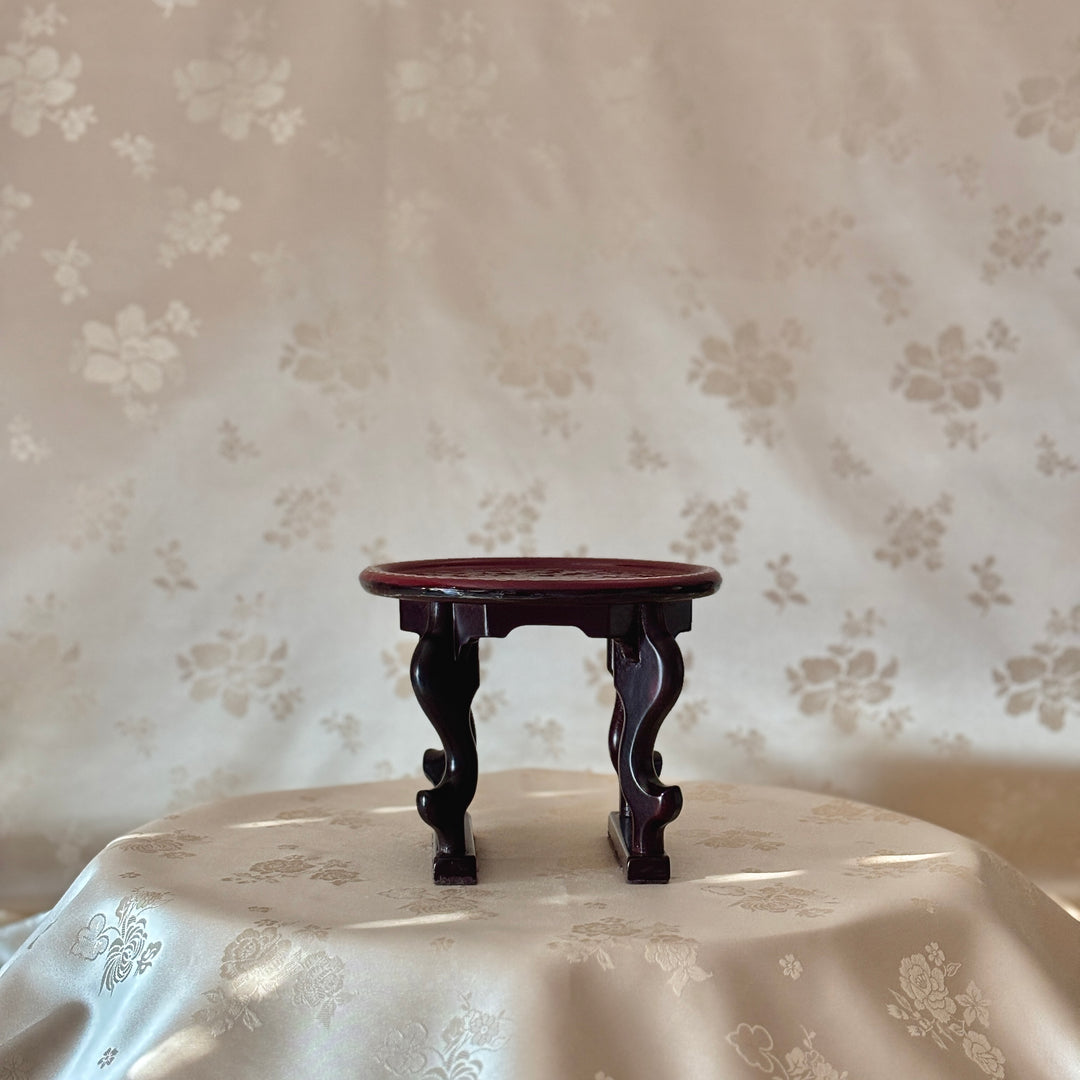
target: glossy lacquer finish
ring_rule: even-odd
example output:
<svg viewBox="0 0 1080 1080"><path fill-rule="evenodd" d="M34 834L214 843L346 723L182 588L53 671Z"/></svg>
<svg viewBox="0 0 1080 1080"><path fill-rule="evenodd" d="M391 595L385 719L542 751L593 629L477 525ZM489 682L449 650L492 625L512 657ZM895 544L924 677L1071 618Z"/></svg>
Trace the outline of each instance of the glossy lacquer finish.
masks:
<svg viewBox="0 0 1080 1080"><path fill-rule="evenodd" d="M608 641L608 668L614 679L616 703L609 730L609 750L620 785L619 808L609 818L608 836L630 883L667 882L671 874L663 843L664 829L682 810L682 791L659 781L661 759L654 746L661 726L681 692L684 663L675 636L691 627L691 601L717 591L721 576L709 567L667 562L616 559L472 558L428 560L367 567L360 578L368 592L398 598L402 628L420 635L410 668L412 686L443 747L426 751L422 768L434 787L417 793L418 812L433 831L433 875L437 884L475 884L476 860L468 808L477 787L478 761L471 702L479 686L478 642L481 637L503 637L520 625L571 625Z"/></svg>

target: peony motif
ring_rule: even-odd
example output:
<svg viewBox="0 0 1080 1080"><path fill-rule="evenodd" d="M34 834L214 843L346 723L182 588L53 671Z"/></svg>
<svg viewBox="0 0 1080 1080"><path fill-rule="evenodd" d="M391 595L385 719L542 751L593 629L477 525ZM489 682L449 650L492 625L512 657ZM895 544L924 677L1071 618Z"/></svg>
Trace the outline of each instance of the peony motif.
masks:
<svg viewBox="0 0 1080 1080"><path fill-rule="evenodd" d="M179 101L186 106L186 115L191 122L200 123L218 120L221 133L235 141L246 139L253 123L282 101L285 95L285 84L291 75L291 62L285 57L272 66L266 56L253 53L241 53L234 62L206 60L188 62L187 67L174 71L174 81ZM275 142L285 141L293 134L291 130L279 132Z"/></svg>
<svg viewBox="0 0 1080 1080"><path fill-rule="evenodd" d="M790 359L778 351L763 344L757 322L747 322L737 328L730 343L711 336L705 338L701 344L702 355L693 361L690 380L700 380L703 393L729 398L732 408L769 408L783 401L792 401L795 396L795 383L791 376L793 368Z"/></svg>
<svg viewBox="0 0 1080 1080"><path fill-rule="evenodd" d="M398 121L403 123L424 122L433 137L442 140L453 138L465 124L483 113L488 103L492 86L498 76L498 69L493 62L480 63L470 52L428 49L424 58L399 62L388 79L388 95Z"/></svg>
<svg viewBox="0 0 1080 1080"><path fill-rule="evenodd" d="M1004 1069L1005 1059L1004 1055L1000 1049L991 1045L989 1040L983 1033L970 1031L964 1035L962 1043L965 1054L987 1074L995 1080L1004 1080L1005 1074Z"/></svg>
<svg viewBox="0 0 1080 1080"><path fill-rule="evenodd" d="M304 1005L314 1009L320 1009L333 1002L344 986L344 963L339 957L330 957L324 950L315 954L305 957L301 964L293 990L293 1004Z"/></svg>
<svg viewBox="0 0 1080 1080"><path fill-rule="evenodd" d="M1017 122L1015 130L1020 137L1027 138L1045 132L1050 146L1062 154L1069 154L1075 149L1080 132L1080 69L1068 77L1049 76L1026 78L1018 85L1019 100L1017 104L1022 113Z"/></svg>
<svg viewBox="0 0 1080 1080"><path fill-rule="evenodd" d="M146 394L156 394L163 386L166 373L179 354L177 347L170 339L154 331L149 325L143 308L136 304L129 304L117 313L113 327L93 320L83 324L83 337L87 352L83 375L89 381L105 384L117 389L131 385Z"/></svg>
<svg viewBox="0 0 1080 1080"><path fill-rule="evenodd" d="M994 674L999 696L1008 695L1005 707L1006 713L1011 716L1023 715L1037 708L1040 723L1051 730L1058 731L1064 727L1067 711L1080 705L1080 646L1068 646L1060 649L1046 642L1035 646L1032 654L1010 658L1004 665L1004 671L996 670Z"/></svg>
<svg viewBox="0 0 1080 1080"><path fill-rule="evenodd" d="M898 661L894 658L880 667L876 654L870 649L854 650L845 644L829 647L829 655L805 658L800 661L798 668L787 668L791 694L800 694L799 709L806 716L828 714L836 728L845 733L852 733L867 713L866 706L875 706L889 699L893 692L892 681L898 673Z"/></svg>
<svg viewBox="0 0 1080 1080"><path fill-rule="evenodd" d="M11 128L20 135L30 137L39 133L42 119L74 96L76 89L74 81L82 71L82 62L78 54L72 54L63 62L56 48L46 45L31 47L25 43L8 44L6 55L0 56L0 115L10 113Z"/></svg>
<svg viewBox="0 0 1080 1080"><path fill-rule="evenodd" d="M917 1008L926 1008L937 1020L947 1021L956 1009L956 1005L949 995L945 985L945 970L938 966L931 967L926 956L922 954L914 954L900 961L900 982L901 988Z"/></svg>
<svg viewBox="0 0 1080 1080"><path fill-rule="evenodd" d="M545 312L526 324L515 326L504 325L499 328L498 344L490 366L503 386L524 390L528 398L569 397L578 384L591 388L593 381L588 368L590 356L586 349L574 342L560 341L556 316L551 312Z"/></svg>
<svg viewBox="0 0 1080 1080"><path fill-rule="evenodd" d="M219 633L220 641L193 645L189 656L179 656L178 661L182 670L181 678L191 681L191 698L201 702L220 695L225 709L236 718L246 716L252 697L264 698L267 690L283 676L285 670L280 664L287 654L287 647L284 641L271 651L266 635L258 633L245 637L236 629Z"/></svg>
<svg viewBox="0 0 1080 1080"><path fill-rule="evenodd" d="M900 389L907 400L928 403L938 412L950 412L955 409L973 410L979 407L985 394L999 400L1002 393L998 363L982 352L972 352L966 342L963 328L953 324L939 335L935 349L914 341L905 348L905 360L899 366L893 380L893 389Z"/></svg>
<svg viewBox="0 0 1080 1080"><path fill-rule="evenodd" d="M291 943L286 939L282 939L277 928L258 929L248 928L243 931L230 943L226 946L220 968L220 977L231 981L261 963L270 962L283 951L288 952L291 948Z"/></svg>

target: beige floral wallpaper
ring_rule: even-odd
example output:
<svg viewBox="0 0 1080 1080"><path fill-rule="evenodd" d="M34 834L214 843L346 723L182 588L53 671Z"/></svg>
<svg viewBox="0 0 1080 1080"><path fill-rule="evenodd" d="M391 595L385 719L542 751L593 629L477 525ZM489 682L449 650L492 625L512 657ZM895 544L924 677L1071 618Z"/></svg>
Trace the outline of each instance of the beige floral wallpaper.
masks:
<svg viewBox="0 0 1080 1080"><path fill-rule="evenodd" d="M671 776L750 779L842 793L929 818L985 840L1061 896L1080 903L1080 563L1080 367L1080 13L1061 0L734 2L329 0L325 3L161 0L93 6L61 0L0 7L0 835L0 907L19 913L48 905L110 836L183 805L249 791L415 774L432 736L404 678L411 648L392 603L362 593L356 575L368 562L448 554L611 554L708 562L725 574L721 593L696 605L683 696L660 739ZM568 631L529 628L484 646L476 713L482 768L539 765L607 769L608 689L601 644Z"/></svg>

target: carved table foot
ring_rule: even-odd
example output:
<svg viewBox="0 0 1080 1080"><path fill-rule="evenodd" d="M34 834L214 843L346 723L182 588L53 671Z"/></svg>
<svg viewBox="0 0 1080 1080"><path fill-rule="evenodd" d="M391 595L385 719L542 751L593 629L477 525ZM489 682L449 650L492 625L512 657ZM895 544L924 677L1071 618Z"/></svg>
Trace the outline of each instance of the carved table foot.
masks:
<svg viewBox="0 0 1080 1080"><path fill-rule="evenodd" d="M662 723L680 694L683 680L683 662L680 650L658 604L642 604L637 609L635 623L627 635L609 640L609 666L612 672L617 696L609 736L609 748L620 782L620 810L609 817L608 835L614 851L626 873L628 883L664 883L670 879L670 864L663 845L663 830L682 810L682 791L676 786L664 786L659 779L661 760L653 746Z"/></svg>
<svg viewBox="0 0 1080 1080"><path fill-rule="evenodd" d="M436 884L475 884L477 880L475 848L468 808L476 791L478 772L475 729L470 706L479 684L478 643L474 641L455 647L451 603L434 603L427 605L426 625L414 652L410 672L415 695L443 744L442 749L429 749L422 760L425 774L435 787L417 793L417 807L421 817L433 830L433 877Z"/></svg>

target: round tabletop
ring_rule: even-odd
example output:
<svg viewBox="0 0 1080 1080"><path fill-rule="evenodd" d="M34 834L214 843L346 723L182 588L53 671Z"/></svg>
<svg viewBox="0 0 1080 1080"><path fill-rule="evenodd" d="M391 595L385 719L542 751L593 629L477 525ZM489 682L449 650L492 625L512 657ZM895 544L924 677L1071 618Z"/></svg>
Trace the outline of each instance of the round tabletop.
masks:
<svg viewBox="0 0 1080 1080"><path fill-rule="evenodd" d="M359 577L364 588L374 594L401 598L485 602L513 602L532 601L553 603L662 601L699 598L716 592L722 580L717 570L706 566L674 562L611 558L496 557L492 558L446 558L382 564L366 568Z"/></svg>

